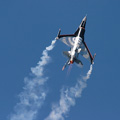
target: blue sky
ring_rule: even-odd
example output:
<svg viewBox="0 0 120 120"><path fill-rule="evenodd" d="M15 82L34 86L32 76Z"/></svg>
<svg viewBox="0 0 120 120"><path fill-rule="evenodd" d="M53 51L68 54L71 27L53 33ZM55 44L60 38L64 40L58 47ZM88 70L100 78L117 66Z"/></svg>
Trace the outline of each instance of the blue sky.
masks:
<svg viewBox="0 0 120 120"><path fill-rule="evenodd" d="M45 48L45 47L50 45L52 40L56 37L59 27L63 31L60 33L74 33L81 21L83 17L87 14L87 23L86 27L85 40L92 54L96 53L97 54L93 68L93 71L91 76L87 83L87 86L82 93L82 97L76 99L76 103L74 107L71 107L69 113L67 113L65 120L89 120L114 120L120 120L120 95L119 93L120 89L119 85L120 85L119 71L120 63L119 64L120 56L119 52L120 50L119 46L120 42L119 38L120 18L119 12L120 10L120 0L73 0L60 0L43 0L11 0L13 1L5 0L1 0L0 3L0 74L0 96L1 94L0 103L0 120L5 120L9 119L9 115L14 112L14 108L19 101L18 95L23 91L24 83L24 78L30 76L31 72L31 67L35 67L42 56L42 52ZM36 120L44 120L50 113L52 104L58 104L60 97L60 90L64 87L71 87L75 85L80 75L85 75L89 68L89 64L86 60L81 58L84 65L83 69L78 68L74 65L68 78L66 79L67 69L63 72L61 69L66 61L61 52L70 48L59 41L57 41L54 49L48 53L52 59L51 63L46 66L45 67L44 75L50 77L45 86L48 92L46 98L42 107L38 111L36 118Z"/></svg>

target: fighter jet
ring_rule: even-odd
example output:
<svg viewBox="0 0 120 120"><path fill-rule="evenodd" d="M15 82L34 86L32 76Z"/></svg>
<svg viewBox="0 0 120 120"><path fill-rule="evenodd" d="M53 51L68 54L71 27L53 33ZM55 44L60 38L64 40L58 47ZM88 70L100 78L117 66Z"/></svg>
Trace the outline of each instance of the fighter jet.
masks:
<svg viewBox="0 0 120 120"><path fill-rule="evenodd" d="M85 28L86 24L87 16L85 16L82 21L80 25L74 34L72 34L60 35L61 31L61 29L59 29L58 36L57 34L56 40L60 40L68 46L70 47L70 51L64 51L63 54L68 57L68 59L64 66L63 66L62 70L64 70L66 66L74 63L74 62L78 64L79 66L83 66L83 62L82 64L81 60L78 59L79 54L80 54L85 58L89 60L92 65L94 60L94 59L96 55L95 53L94 56L92 56L84 40Z"/></svg>

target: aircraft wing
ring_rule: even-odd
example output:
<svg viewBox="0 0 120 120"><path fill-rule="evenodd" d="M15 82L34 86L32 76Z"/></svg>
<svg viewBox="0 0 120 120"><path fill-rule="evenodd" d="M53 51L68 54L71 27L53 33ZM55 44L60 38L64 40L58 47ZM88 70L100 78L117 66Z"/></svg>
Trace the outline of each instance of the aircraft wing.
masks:
<svg viewBox="0 0 120 120"><path fill-rule="evenodd" d="M84 58L88 59L91 63L92 65L94 58L91 54L85 42L83 41L82 40L81 48L81 52L80 53Z"/></svg>
<svg viewBox="0 0 120 120"><path fill-rule="evenodd" d="M71 34L61 35L60 36L61 30L60 28L57 36L56 39L58 39L68 46L72 48L73 47L76 35L75 34Z"/></svg>
<svg viewBox="0 0 120 120"><path fill-rule="evenodd" d="M59 41L61 41L68 46L72 48L74 46L75 38L76 37L63 37L59 39L61 40Z"/></svg>

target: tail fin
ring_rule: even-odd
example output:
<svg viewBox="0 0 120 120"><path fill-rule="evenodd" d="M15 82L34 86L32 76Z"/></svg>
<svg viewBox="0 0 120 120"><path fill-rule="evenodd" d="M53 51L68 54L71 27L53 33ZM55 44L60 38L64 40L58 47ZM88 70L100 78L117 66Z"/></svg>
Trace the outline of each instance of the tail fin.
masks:
<svg viewBox="0 0 120 120"><path fill-rule="evenodd" d="M64 65L62 69L62 72L64 70L66 66Z"/></svg>
<svg viewBox="0 0 120 120"><path fill-rule="evenodd" d="M63 65L62 71L65 69L68 64L69 60L67 60L67 61L64 66Z"/></svg>

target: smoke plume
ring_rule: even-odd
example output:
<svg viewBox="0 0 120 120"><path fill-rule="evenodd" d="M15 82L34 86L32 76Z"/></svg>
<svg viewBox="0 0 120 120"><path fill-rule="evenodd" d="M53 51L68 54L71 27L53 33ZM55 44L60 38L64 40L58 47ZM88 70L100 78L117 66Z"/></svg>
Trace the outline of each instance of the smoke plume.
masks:
<svg viewBox="0 0 120 120"><path fill-rule="evenodd" d="M20 98L19 104L18 102L14 109L15 110L13 114L10 115L10 120L33 120L35 118L38 111L41 107L46 97L47 92L44 87L45 82L47 81L48 77L44 77L43 74L44 76L44 69L45 65L47 65L50 61L50 56L48 56L48 52L52 50L54 47L56 40L53 40L50 46L46 47L47 48L43 51L42 56L40 61L39 61L37 66L33 68L31 68L32 76L32 78L25 78L24 81L25 85L22 92L19 95L19 100Z"/></svg>
<svg viewBox="0 0 120 120"><path fill-rule="evenodd" d="M70 108L70 107L75 105L75 98L81 97L81 96L83 89L87 87L87 83L86 83L88 79L89 79L92 72L92 65L91 65L89 70L86 75L87 76L85 76L78 80L75 86L67 89L66 90L64 89L61 90L61 95L60 99L59 104L55 105L52 106L52 110L49 115L45 120L64 120L65 115L69 112Z"/></svg>

